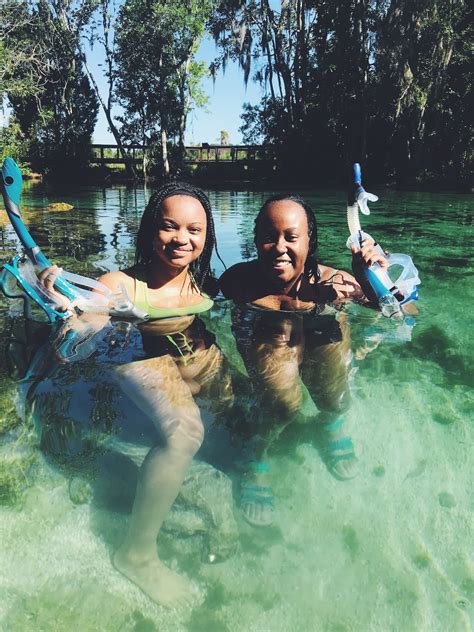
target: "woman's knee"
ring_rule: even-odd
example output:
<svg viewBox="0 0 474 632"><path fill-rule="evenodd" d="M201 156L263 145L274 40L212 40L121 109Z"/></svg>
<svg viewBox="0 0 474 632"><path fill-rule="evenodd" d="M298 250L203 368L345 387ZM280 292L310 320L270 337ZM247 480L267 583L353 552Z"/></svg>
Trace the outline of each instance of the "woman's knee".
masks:
<svg viewBox="0 0 474 632"><path fill-rule="evenodd" d="M174 450L194 456L201 446L204 438L204 427L200 415L193 416L183 415L171 421L167 429L167 445Z"/></svg>
<svg viewBox="0 0 474 632"><path fill-rule="evenodd" d="M265 402L265 409L272 411L278 415L285 417L293 415L300 409L302 402L302 393L300 385L296 384L289 389L278 389L268 390Z"/></svg>
<svg viewBox="0 0 474 632"><path fill-rule="evenodd" d="M331 393L329 392L323 393L313 396L316 405L321 412L343 414L350 408L351 398L349 388L340 391Z"/></svg>

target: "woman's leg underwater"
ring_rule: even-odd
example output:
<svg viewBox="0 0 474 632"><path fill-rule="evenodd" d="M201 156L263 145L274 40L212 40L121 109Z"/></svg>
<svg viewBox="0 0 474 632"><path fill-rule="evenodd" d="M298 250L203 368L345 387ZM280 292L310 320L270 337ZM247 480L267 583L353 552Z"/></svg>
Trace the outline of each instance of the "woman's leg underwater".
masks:
<svg viewBox="0 0 474 632"><path fill-rule="evenodd" d="M250 340L237 341L238 347L252 382L258 403L249 413L244 434L249 435L250 455L241 484L241 493L240 504L245 519L254 526L267 526L272 524L274 515L273 494L268 482L268 467L265 454L286 426L290 423L301 406L302 396L299 366L302 354L299 322L293 319L281 318L269 326L256 330Z"/></svg>
<svg viewBox="0 0 474 632"><path fill-rule="evenodd" d="M188 387L184 382L174 361L168 356L131 363L116 370L117 379L122 389L154 423L160 438L159 444L151 449L141 467L128 532L123 543L113 557L115 567L136 584L156 602L166 606L183 605L193 600L195 590L192 584L166 567L159 559L157 549L157 536L164 520L178 494L190 464L203 439L203 427L199 411Z"/></svg>
<svg viewBox="0 0 474 632"><path fill-rule="evenodd" d="M302 368L302 378L320 412L316 421L321 424L323 451L327 465L332 473L341 480L355 477L357 460L355 456L352 441L344 432L344 416L350 405L349 370L352 356L351 352L349 331L345 322L342 318L339 323L342 335L342 340L321 345L316 335L307 332L306 339L306 353Z"/></svg>

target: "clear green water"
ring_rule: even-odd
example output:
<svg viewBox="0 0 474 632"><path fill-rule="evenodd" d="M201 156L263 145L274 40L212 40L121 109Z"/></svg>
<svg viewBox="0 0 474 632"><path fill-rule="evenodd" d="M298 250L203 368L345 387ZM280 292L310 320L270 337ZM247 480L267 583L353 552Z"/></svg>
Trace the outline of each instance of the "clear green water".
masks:
<svg viewBox="0 0 474 632"><path fill-rule="evenodd" d="M272 484L278 499L275 528L256 531L238 518L239 547L235 555L220 564L207 564L171 546L167 563L197 581L206 596L194 611L169 611L155 605L111 567L110 556L126 529L127 511L101 499L74 505L70 493L71 480L77 477L77 466L50 459L38 449L35 430L25 422L12 428L22 405L22 391L9 379L6 355L2 352L1 395L2 443L0 461L0 629L10 631L36 630L227 631L452 631L471 630L474 601L472 458L472 424L474 408L472 389L473 344L471 318L473 306L472 261L472 198L463 195L386 192L363 224L388 250L411 253L421 273L420 313L410 342L384 342L353 366L352 401L346 424L359 460L357 476L349 481L337 481L329 472L309 437L279 445L270 459ZM36 186L25 191L23 203L30 229L46 252L69 270L94 276L129 263L133 256L133 239L148 192L119 186L110 189L86 188L66 192L48 191ZM268 193L211 191L220 253L228 266L253 254L253 217ZM344 247L346 237L344 193L327 191L305 195L317 210L321 261L348 270L351 258ZM230 332L229 305L218 303L209 322L234 367L240 366ZM213 430L219 420L208 411L208 440L201 456L219 461L214 452L228 449L226 435ZM0 301L0 341L3 350L19 321L13 306L2 297ZM368 317L362 308L353 307L349 314L353 351L363 346ZM3 225L0 235L2 261L11 255L16 241L9 225ZM74 204L74 211L53 213L43 209L52 200ZM95 374L90 362L78 367L69 383L74 385L87 371L92 384ZM81 467L81 481L96 474L95 453ZM119 497L127 485L127 469L109 495Z"/></svg>

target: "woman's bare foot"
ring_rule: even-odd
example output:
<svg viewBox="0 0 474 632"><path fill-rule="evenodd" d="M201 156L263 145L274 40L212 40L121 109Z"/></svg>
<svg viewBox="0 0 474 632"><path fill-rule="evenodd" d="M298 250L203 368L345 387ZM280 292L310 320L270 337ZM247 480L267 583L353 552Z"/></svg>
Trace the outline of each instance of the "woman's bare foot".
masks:
<svg viewBox="0 0 474 632"><path fill-rule="evenodd" d="M185 578L175 573L165 566L158 558L138 561L129 554L118 550L112 558L112 562L116 569L141 589L147 596L160 605L170 608L190 606L198 599L198 591L194 584Z"/></svg>

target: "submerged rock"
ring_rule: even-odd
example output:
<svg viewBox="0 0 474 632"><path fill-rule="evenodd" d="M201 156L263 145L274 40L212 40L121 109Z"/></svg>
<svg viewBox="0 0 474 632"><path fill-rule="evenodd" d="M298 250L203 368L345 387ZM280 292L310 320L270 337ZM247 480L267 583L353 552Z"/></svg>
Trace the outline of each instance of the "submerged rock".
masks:
<svg viewBox="0 0 474 632"><path fill-rule="evenodd" d="M159 540L169 550L186 557L200 557L203 561L211 563L225 560L236 552L239 535L237 524L233 512L232 482L226 474L203 461L194 461L175 502L163 525ZM120 454L131 460L139 468L149 451L149 447L132 444L115 438L110 441L108 445L113 448L114 454ZM123 482L119 487L123 489ZM123 471L123 465L119 468Z"/></svg>
<svg viewBox="0 0 474 632"><path fill-rule="evenodd" d="M232 482L224 473L203 462L193 462L178 496L167 517L158 538L160 549L165 551L164 555L189 559L198 559L210 563L223 561L235 553L239 537L237 523L233 514ZM90 479L91 472L74 473L69 484L69 497L74 504L92 503L106 506L109 511L130 513L132 507L136 484L136 473L151 448L133 444L115 439L108 445L114 449L102 457L103 464Z"/></svg>
<svg viewBox="0 0 474 632"><path fill-rule="evenodd" d="M203 462L195 462L191 468L178 497L163 525L163 534L159 537L166 540L168 545L181 552L185 549L188 555L199 554L202 560L211 563L225 560L235 553L239 536L237 524L233 514L232 481L222 472Z"/></svg>
<svg viewBox="0 0 474 632"><path fill-rule="evenodd" d="M93 490L92 486L90 482L80 477L77 476L70 479L69 484L69 495L71 502L76 505L85 504L91 501L93 494Z"/></svg>
<svg viewBox="0 0 474 632"><path fill-rule="evenodd" d="M440 506L450 509L455 507L456 505L456 501L453 495L447 492L442 492L438 494L438 499Z"/></svg>

